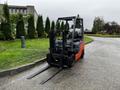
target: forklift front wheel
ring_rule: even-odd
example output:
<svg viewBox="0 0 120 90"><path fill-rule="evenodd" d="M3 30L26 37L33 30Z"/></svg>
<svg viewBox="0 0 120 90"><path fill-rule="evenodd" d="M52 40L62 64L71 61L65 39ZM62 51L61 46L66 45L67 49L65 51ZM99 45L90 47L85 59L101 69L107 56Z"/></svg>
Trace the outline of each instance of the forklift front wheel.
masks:
<svg viewBox="0 0 120 90"><path fill-rule="evenodd" d="M47 61L50 66L52 66L52 64L51 64L53 60L52 55L51 54L47 54Z"/></svg>
<svg viewBox="0 0 120 90"><path fill-rule="evenodd" d="M75 59L74 55L71 55L71 56L68 61L68 67L71 68L73 66Z"/></svg>

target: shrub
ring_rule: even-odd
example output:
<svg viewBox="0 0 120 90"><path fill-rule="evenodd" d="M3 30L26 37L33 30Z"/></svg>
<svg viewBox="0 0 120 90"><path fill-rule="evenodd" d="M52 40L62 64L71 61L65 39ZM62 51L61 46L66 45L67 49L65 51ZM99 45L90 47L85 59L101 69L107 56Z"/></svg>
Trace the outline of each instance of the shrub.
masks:
<svg viewBox="0 0 120 90"><path fill-rule="evenodd" d="M1 25L1 32L2 32L4 36L4 40L13 40L14 38L12 34L11 26L9 22L7 22L3 21Z"/></svg>
<svg viewBox="0 0 120 90"><path fill-rule="evenodd" d="M4 40L4 38L5 38L3 33L0 31L0 40Z"/></svg>

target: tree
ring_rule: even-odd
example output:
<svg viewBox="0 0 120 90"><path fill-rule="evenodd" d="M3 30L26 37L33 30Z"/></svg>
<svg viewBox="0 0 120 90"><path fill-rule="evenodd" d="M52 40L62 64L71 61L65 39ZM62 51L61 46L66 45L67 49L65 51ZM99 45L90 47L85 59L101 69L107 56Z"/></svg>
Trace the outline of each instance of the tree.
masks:
<svg viewBox="0 0 120 90"><path fill-rule="evenodd" d="M58 21L57 20L56 25L57 35L60 36L60 22Z"/></svg>
<svg viewBox="0 0 120 90"><path fill-rule="evenodd" d="M19 36L26 36L26 32L24 26L23 15L21 14L19 14L18 17L16 28L16 37L19 38L21 37Z"/></svg>
<svg viewBox="0 0 120 90"><path fill-rule="evenodd" d="M34 22L34 16L32 15L30 15L28 21L28 37L32 39L32 38L36 38L37 37L37 33L35 29Z"/></svg>
<svg viewBox="0 0 120 90"><path fill-rule="evenodd" d="M65 28L65 26L64 22L62 22L60 28L62 30L66 29Z"/></svg>
<svg viewBox="0 0 120 90"><path fill-rule="evenodd" d="M104 32L105 32L109 34L109 33L111 29L111 27L109 23L105 23L104 28Z"/></svg>
<svg viewBox="0 0 120 90"><path fill-rule="evenodd" d="M4 40L4 36L2 30L1 31L2 27L2 22L0 25L0 40Z"/></svg>
<svg viewBox="0 0 120 90"><path fill-rule="evenodd" d="M11 14L10 16L10 20L11 24L12 34L13 32L15 36L16 34L16 26L18 18L18 14Z"/></svg>
<svg viewBox="0 0 120 90"><path fill-rule="evenodd" d="M4 36L4 40L13 40L15 38L12 36L12 32L10 23L3 21L1 25L1 30Z"/></svg>
<svg viewBox="0 0 120 90"><path fill-rule="evenodd" d="M119 26L117 22L113 21L112 23L111 21L112 30L112 34L114 34L118 33L118 30Z"/></svg>
<svg viewBox="0 0 120 90"><path fill-rule="evenodd" d="M0 33L1 31L1 22L0 24Z"/></svg>
<svg viewBox="0 0 120 90"><path fill-rule="evenodd" d="M50 21L48 16L45 23L45 31L48 35L50 28Z"/></svg>
<svg viewBox="0 0 120 90"><path fill-rule="evenodd" d="M56 22L52 21L51 28L51 30L54 30L55 28L55 23Z"/></svg>
<svg viewBox="0 0 120 90"><path fill-rule="evenodd" d="M68 22L67 21L64 27L66 31L69 31L69 28L70 26Z"/></svg>
<svg viewBox="0 0 120 90"><path fill-rule="evenodd" d="M38 33L38 37L42 37L44 33L44 29L43 20L42 16L38 16L37 24L37 28L36 29Z"/></svg>
<svg viewBox="0 0 120 90"><path fill-rule="evenodd" d="M98 17L96 17L93 23L93 26L92 31L95 33L101 32L103 30L104 24L104 20L102 18Z"/></svg>
<svg viewBox="0 0 120 90"><path fill-rule="evenodd" d="M112 34L120 34L120 25L118 25L118 23L114 21L113 22L109 22L105 23L104 28L104 30L107 32L105 33Z"/></svg>
<svg viewBox="0 0 120 90"><path fill-rule="evenodd" d="M3 8L3 12L4 20L2 22L1 26L1 30L5 38L5 40L13 40L14 38L12 34L12 32L10 20L9 15L10 17L8 6L7 4L4 4Z"/></svg>
<svg viewBox="0 0 120 90"><path fill-rule="evenodd" d="M56 29L59 30L60 30L60 22L58 20L56 23Z"/></svg>
<svg viewBox="0 0 120 90"><path fill-rule="evenodd" d="M16 24L19 17L19 14L11 14L10 17L10 21L12 24Z"/></svg>
<svg viewBox="0 0 120 90"><path fill-rule="evenodd" d="M10 19L9 17L10 17L8 5L6 4L4 4L3 9L3 15L6 20L7 23L8 21L9 23Z"/></svg>

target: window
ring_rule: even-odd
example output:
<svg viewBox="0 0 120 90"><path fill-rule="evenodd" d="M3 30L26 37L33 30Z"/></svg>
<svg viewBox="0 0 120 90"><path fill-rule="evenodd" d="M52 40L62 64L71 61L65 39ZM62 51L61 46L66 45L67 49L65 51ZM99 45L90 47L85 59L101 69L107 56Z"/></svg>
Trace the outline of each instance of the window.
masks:
<svg viewBox="0 0 120 90"><path fill-rule="evenodd" d="M9 9L10 14L11 13L11 9Z"/></svg>
<svg viewBox="0 0 120 90"><path fill-rule="evenodd" d="M19 13L19 9L17 9L17 13Z"/></svg>
<svg viewBox="0 0 120 90"><path fill-rule="evenodd" d="M17 13L17 9L15 9L15 13Z"/></svg>
<svg viewBox="0 0 120 90"><path fill-rule="evenodd" d="M15 9L11 9L13 10L13 13L15 13Z"/></svg>
<svg viewBox="0 0 120 90"><path fill-rule="evenodd" d="M13 13L13 9L11 9L11 13Z"/></svg>
<svg viewBox="0 0 120 90"><path fill-rule="evenodd" d="M24 14L27 14L27 10L26 11L25 9Z"/></svg>

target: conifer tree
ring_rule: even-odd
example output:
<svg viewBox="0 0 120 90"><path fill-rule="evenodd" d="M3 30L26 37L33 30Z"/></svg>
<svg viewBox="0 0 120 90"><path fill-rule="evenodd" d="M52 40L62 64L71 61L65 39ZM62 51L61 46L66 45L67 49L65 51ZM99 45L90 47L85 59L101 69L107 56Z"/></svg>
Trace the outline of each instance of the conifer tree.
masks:
<svg viewBox="0 0 120 90"><path fill-rule="evenodd" d="M56 22L52 21L51 28L51 30L54 30L55 28L55 23Z"/></svg>
<svg viewBox="0 0 120 90"><path fill-rule="evenodd" d="M26 36L26 32L24 26L23 15L21 14L19 14L18 17L16 28L16 37L19 38L21 37L19 36Z"/></svg>
<svg viewBox="0 0 120 90"><path fill-rule="evenodd" d="M50 28L50 21L48 16L45 23L45 31L48 35Z"/></svg>
<svg viewBox="0 0 120 90"><path fill-rule="evenodd" d="M44 33L44 29L43 20L42 16L38 16L37 24L37 28L36 29L38 33L38 37L42 37Z"/></svg>
<svg viewBox="0 0 120 90"><path fill-rule="evenodd" d="M13 40L14 38L12 35L12 31L11 27L10 18L8 17L10 17L8 5L6 4L4 4L3 8L3 12L4 20L3 20L1 25L3 25L1 27L3 28L1 30L4 35L6 41L7 40Z"/></svg>
<svg viewBox="0 0 120 90"><path fill-rule="evenodd" d="M32 39L37 37L37 33L35 29L34 22L34 16L32 15L30 15L28 19L28 38Z"/></svg>

